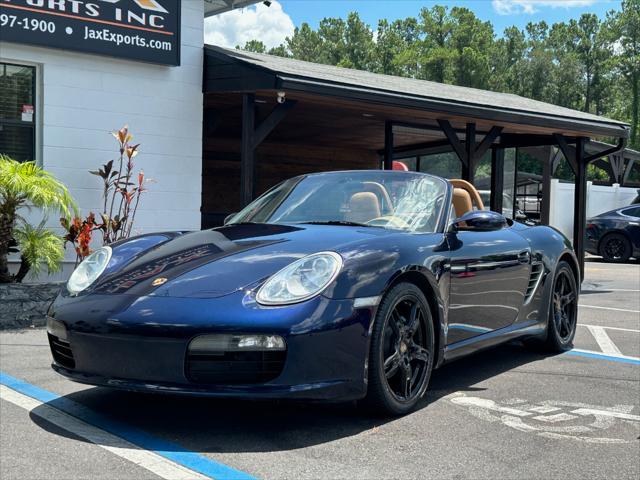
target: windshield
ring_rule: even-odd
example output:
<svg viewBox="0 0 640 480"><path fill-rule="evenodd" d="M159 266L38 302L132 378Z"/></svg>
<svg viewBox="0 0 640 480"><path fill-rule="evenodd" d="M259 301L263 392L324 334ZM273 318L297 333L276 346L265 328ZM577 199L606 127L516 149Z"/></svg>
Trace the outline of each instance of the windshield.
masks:
<svg viewBox="0 0 640 480"><path fill-rule="evenodd" d="M244 223L312 223L367 226L418 232L435 232L441 215L447 187L445 181L436 177L412 172L374 171L336 172L297 177L283 182L261 196L232 218L229 224Z"/></svg>

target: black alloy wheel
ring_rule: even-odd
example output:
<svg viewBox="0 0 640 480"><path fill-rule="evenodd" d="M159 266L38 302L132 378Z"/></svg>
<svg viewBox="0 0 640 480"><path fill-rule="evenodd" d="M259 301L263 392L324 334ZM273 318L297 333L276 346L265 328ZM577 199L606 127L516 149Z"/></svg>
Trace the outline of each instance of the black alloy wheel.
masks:
<svg viewBox="0 0 640 480"><path fill-rule="evenodd" d="M433 366L434 356L434 332L432 316L426 299L420 289L409 283L401 283L392 288L383 299L378 310L372 335L369 363L369 380L367 400L377 411L395 415L405 414L412 410L426 391Z"/></svg>
<svg viewBox="0 0 640 480"><path fill-rule="evenodd" d="M573 272L568 263L563 261L558 264L552 288L552 292L546 344L550 350L559 352L566 351L572 348L573 344L573 340L576 332L578 305L578 293L576 280Z"/></svg>
<svg viewBox="0 0 640 480"><path fill-rule="evenodd" d="M626 262L630 257L632 248L630 242L624 235L617 233L609 233L601 240L600 251L601 255L607 262Z"/></svg>

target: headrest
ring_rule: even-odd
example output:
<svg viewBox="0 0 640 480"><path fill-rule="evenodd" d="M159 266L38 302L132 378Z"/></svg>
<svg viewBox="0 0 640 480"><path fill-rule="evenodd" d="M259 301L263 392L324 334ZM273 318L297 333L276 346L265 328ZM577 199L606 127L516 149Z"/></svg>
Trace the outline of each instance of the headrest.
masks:
<svg viewBox="0 0 640 480"><path fill-rule="evenodd" d="M453 203L457 218L462 216L473 209L473 205L470 194L464 189L457 187L453 189Z"/></svg>
<svg viewBox="0 0 640 480"><path fill-rule="evenodd" d="M348 221L351 221L359 223L365 223L373 219L381 216L379 200L375 194L371 192L359 192L352 195L349 202L350 208L350 212L347 216Z"/></svg>

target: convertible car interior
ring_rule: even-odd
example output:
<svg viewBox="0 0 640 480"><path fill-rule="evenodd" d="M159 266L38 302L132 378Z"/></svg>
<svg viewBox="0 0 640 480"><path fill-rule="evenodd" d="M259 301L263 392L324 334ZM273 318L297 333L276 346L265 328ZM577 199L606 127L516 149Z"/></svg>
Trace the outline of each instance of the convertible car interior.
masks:
<svg viewBox="0 0 640 480"><path fill-rule="evenodd" d="M383 185L375 182L364 182L356 192L351 195L346 207L345 221L365 224L384 216L393 217L395 209L389 193ZM458 218L471 211L484 209L484 204L478 191L470 182L460 179L453 179L449 180L453 187L453 215Z"/></svg>
<svg viewBox="0 0 640 480"><path fill-rule="evenodd" d="M474 206L476 210L484 210L484 205L481 196L475 187L470 183L464 180L458 179L453 179L448 181L454 186L453 193L453 203L456 216L461 217L468 212L474 210Z"/></svg>

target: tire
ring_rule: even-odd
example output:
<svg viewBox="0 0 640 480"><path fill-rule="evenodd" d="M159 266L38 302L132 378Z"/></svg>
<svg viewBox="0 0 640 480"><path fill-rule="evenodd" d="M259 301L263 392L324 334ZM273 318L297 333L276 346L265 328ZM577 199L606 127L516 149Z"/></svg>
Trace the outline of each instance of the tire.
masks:
<svg viewBox="0 0 640 480"><path fill-rule="evenodd" d="M573 348L573 340L575 336L577 323L578 301L578 289L576 280L573 271L567 262L562 261L558 263L553 281L549 309L549 316L547 326L547 335L543 345L545 350L551 352L564 352Z"/></svg>
<svg viewBox="0 0 640 480"><path fill-rule="evenodd" d="M632 254L632 245L625 235L618 233L609 233L603 237L599 245L599 252L605 261L610 262L624 262L628 261Z"/></svg>
<svg viewBox="0 0 640 480"><path fill-rule="evenodd" d="M433 367L435 353L434 326L429 304L421 290L412 283L400 283L387 292L382 299L375 318L370 347L368 369L368 389L365 403L374 413L397 416L406 414L413 411L427 389Z"/></svg>

